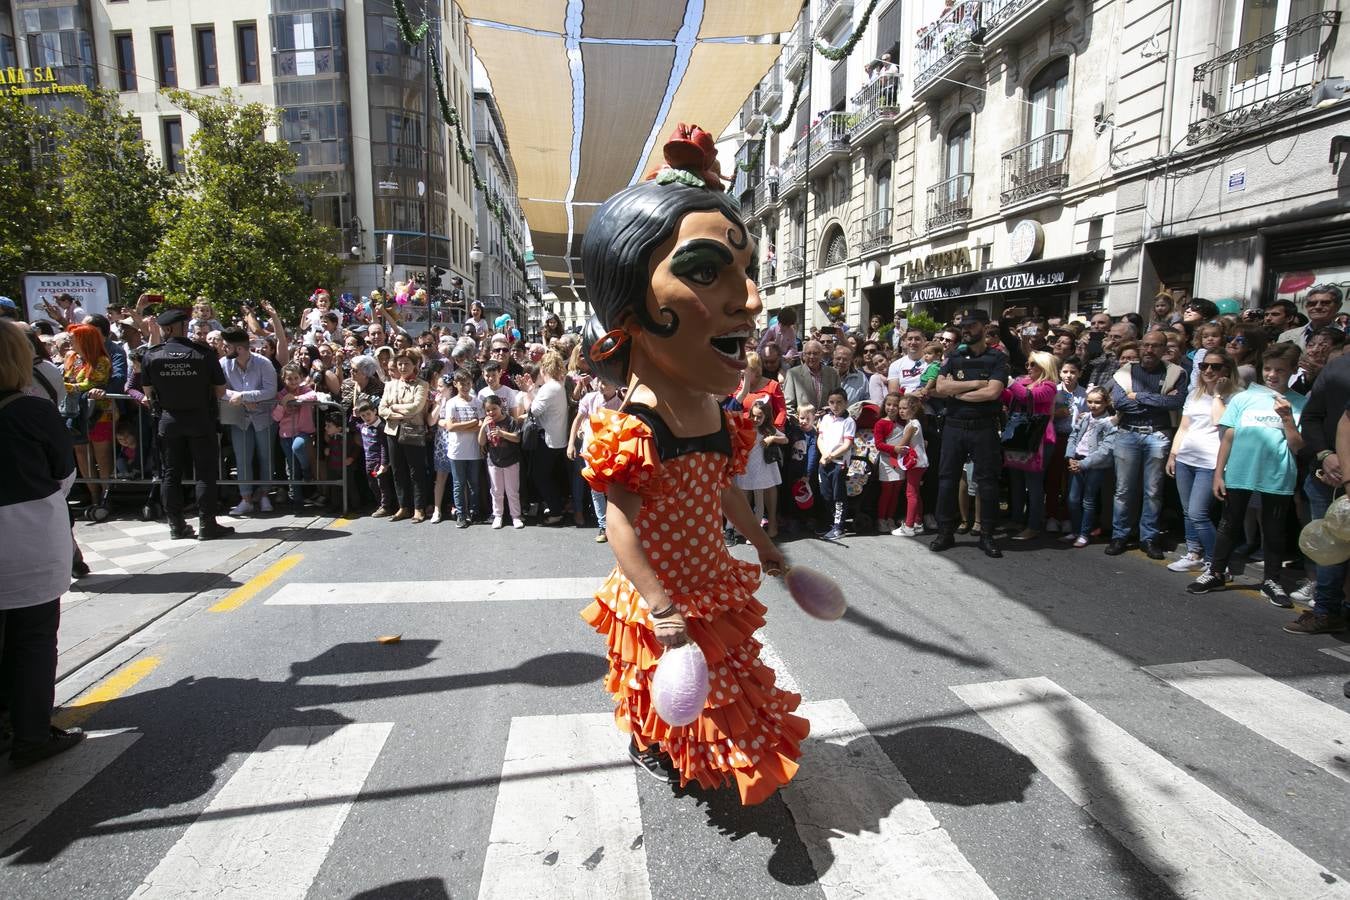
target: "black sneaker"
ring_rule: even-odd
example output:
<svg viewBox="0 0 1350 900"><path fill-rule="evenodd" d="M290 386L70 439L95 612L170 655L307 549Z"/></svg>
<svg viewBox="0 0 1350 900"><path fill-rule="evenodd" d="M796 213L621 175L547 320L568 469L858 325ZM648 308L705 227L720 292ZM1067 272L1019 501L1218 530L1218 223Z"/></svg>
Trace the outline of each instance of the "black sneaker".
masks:
<svg viewBox="0 0 1350 900"><path fill-rule="evenodd" d="M90 566L82 559L81 559L72 563L72 578L77 580L87 577L91 574Z"/></svg>
<svg viewBox="0 0 1350 900"><path fill-rule="evenodd" d="M1273 579L1268 579L1262 582L1261 593L1271 604L1281 608L1294 608L1294 602L1282 585Z"/></svg>
<svg viewBox="0 0 1350 900"><path fill-rule="evenodd" d="M84 740L87 735L79 728L63 730L52 725L48 740L41 742L14 741L10 754L11 763L16 769L32 765L70 749Z"/></svg>
<svg viewBox="0 0 1350 900"><path fill-rule="evenodd" d="M459 516L456 521L456 527L462 529L468 528L470 524L468 518L464 516Z"/></svg>
<svg viewBox="0 0 1350 900"><path fill-rule="evenodd" d="M1190 594L1201 594L1224 589L1225 585L1231 580L1231 576L1226 573L1217 573L1210 567L1206 567L1199 577L1186 588L1186 592Z"/></svg>
<svg viewBox="0 0 1350 900"><path fill-rule="evenodd" d="M939 533L929 545L930 552L943 552L955 546L955 540L953 535L948 533Z"/></svg>
<svg viewBox="0 0 1350 900"><path fill-rule="evenodd" d="M196 533L192 527L185 522L170 522L169 535L172 540L180 540L193 539L196 537Z"/></svg>
<svg viewBox="0 0 1350 900"><path fill-rule="evenodd" d="M630 741L628 752L630 758L638 768L657 780L667 784L677 783L678 777L673 765L665 754L659 751L654 744L645 751L639 751L635 743Z"/></svg>
<svg viewBox="0 0 1350 900"><path fill-rule="evenodd" d="M1144 543L1143 548L1148 558L1155 560L1162 560L1166 558L1166 554L1157 538Z"/></svg>
<svg viewBox="0 0 1350 900"><path fill-rule="evenodd" d="M1126 552L1127 544L1126 540L1118 540L1112 539L1104 550L1106 555L1111 556L1117 556Z"/></svg>
<svg viewBox="0 0 1350 900"><path fill-rule="evenodd" d="M235 527L222 525L215 522L202 522L199 526L197 537L197 541L206 541L225 537L235 533Z"/></svg>

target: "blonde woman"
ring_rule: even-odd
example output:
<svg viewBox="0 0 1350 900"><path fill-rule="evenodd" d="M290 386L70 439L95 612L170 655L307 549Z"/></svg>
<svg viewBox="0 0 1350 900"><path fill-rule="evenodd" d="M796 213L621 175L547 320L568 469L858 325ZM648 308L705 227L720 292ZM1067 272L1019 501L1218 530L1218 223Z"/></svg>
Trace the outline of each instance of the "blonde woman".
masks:
<svg viewBox="0 0 1350 900"><path fill-rule="evenodd" d="M1039 535L1045 524L1045 463L1048 447L1057 441L1053 421L1054 400L1058 391L1059 363L1050 352L1036 351L1029 354L1025 375L1013 381L1003 393L1003 401L1013 419L1020 415L1035 422L1044 417L1045 424L1042 439L1029 453L1005 452L1004 467L1009 471L1010 489L1009 515L1015 529L1022 526L1012 539L1022 541L1034 539Z"/></svg>
<svg viewBox="0 0 1350 900"><path fill-rule="evenodd" d="M379 406L379 415L384 420L399 509L389 521L400 521L411 517L414 524L423 522L430 498L428 464L425 446L427 431L425 423L428 401L428 385L418 378L421 362L421 353L411 347L396 354L394 365L395 377L386 383Z"/></svg>
<svg viewBox="0 0 1350 900"><path fill-rule="evenodd" d="M530 457L530 469L535 490L546 508L544 523L550 525L561 523L564 506L563 486L565 477L565 457L569 422L567 397L564 386L566 366L562 355L555 351L548 351L539 364L540 380L531 387L528 396L529 415L543 428L543 446L526 447L525 451Z"/></svg>
<svg viewBox="0 0 1350 900"><path fill-rule="evenodd" d="M1197 370L1199 374L1183 408L1179 427L1166 462L1166 474L1175 478L1183 510L1187 552L1167 567L1172 571L1183 572L1203 569L1213 556L1216 540L1216 530L1209 514L1213 503L1212 484L1220 447L1220 432L1218 426L1229 399L1238 390L1239 378L1235 363L1222 349L1210 349L1198 353Z"/></svg>

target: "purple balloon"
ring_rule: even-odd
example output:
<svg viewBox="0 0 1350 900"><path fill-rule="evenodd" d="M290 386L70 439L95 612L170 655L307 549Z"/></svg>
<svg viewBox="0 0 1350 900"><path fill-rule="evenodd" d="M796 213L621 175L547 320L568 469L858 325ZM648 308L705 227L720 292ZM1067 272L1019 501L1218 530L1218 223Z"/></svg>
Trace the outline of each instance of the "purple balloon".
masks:
<svg viewBox="0 0 1350 900"><path fill-rule="evenodd" d="M815 618L830 621L836 620L843 616L847 606L842 590L834 580L823 574L806 566L792 565L784 576L785 585L793 598L804 611Z"/></svg>
<svg viewBox="0 0 1350 900"><path fill-rule="evenodd" d="M658 715L669 725L680 726L691 724L702 712L710 689L706 659L697 644L690 642L679 647L666 650L660 659L652 679L651 694Z"/></svg>

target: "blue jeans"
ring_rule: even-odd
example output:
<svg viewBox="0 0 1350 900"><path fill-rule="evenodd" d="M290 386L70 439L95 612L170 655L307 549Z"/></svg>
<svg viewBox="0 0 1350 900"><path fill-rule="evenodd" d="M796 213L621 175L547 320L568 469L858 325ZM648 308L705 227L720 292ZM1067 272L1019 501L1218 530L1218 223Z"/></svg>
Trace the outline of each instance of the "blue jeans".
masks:
<svg viewBox="0 0 1350 900"><path fill-rule="evenodd" d="M475 519L478 515L481 499L481 491L479 477L482 460L450 460L453 483L453 497L455 506L461 518Z"/></svg>
<svg viewBox="0 0 1350 900"><path fill-rule="evenodd" d="M1344 613L1344 582L1347 571L1347 562L1330 566L1314 566L1316 584L1313 608L1314 614L1338 616ZM1332 488L1318 481L1314 474L1309 474L1304 484L1304 493L1309 502L1311 519L1315 520L1323 518L1328 510L1332 497Z"/></svg>
<svg viewBox="0 0 1350 900"><path fill-rule="evenodd" d="M1106 474L1108 470L1104 468L1080 471L1070 475L1068 499L1070 522L1070 532L1075 535L1084 535L1091 532L1097 516L1097 503Z"/></svg>
<svg viewBox="0 0 1350 900"><path fill-rule="evenodd" d="M1116 436L1114 451L1116 485L1113 507L1112 540L1125 540L1131 532L1137 517L1139 537L1142 544L1152 540L1158 535L1158 519L1161 508L1165 463L1170 448L1171 436L1166 432L1139 433L1121 429Z"/></svg>
<svg viewBox="0 0 1350 900"><path fill-rule="evenodd" d="M1216 531L1210 516L1213 499L1213 469L1196 467L1177 460L1175 467L1175 476L1184 513L1186 542L1189 550L1202 552L1204 560L1213 559L1216 537Z"/></svg>
<svg viewBox="0 0 1350 900"><path fill-rule="evenodd" d="M1044 491L1045 471L1026 471L1008 468L1010 486L1009 517L1012 522L1022 524L1029 529L1039 531L1045 526L1045 496Z"/></svg>
<svg viewBox="0 0 1350 900"><path fill-rule="evenodd" d="M308 480L311 472L310 448L313 442L313 434L300 433L290 438L281 438L283 455L286 463L288 479L290 483L290 498L292 503L298 505L302 499L301 482Z"/></svg>
<svg viewBox="0 0 1350 900"><path fill-rule="evenodd" d="M273 433L271 425L259 431L252 424L243 426L229 425L228 429L236 463L241 499L248 499L256 495L260 497L267 493L267 488L255 482L254 458L256 453L258 462L257 479L261 481L271 480L273 473Z"/></svg>
<svg viewBox="0 0 1350 900"><path fill-rule="evenodd" d="M602 532L606 527L607 495L603 492L590 490L590 494L593 508L596 515L598 527Z"/></svg>

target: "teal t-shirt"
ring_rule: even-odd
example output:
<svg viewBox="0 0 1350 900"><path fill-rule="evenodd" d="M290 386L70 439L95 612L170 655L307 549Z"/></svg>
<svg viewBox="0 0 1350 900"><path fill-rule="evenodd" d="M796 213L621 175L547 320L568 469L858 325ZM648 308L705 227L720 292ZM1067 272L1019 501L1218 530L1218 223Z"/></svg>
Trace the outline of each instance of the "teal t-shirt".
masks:
<svg viewBox="0 0 1350 900"><path fill-rule="evenodd" d="M1296 462L1285 436L1282 421L1274 408L1276 393L1263 385L1254 384L1229 401L1219 425L1234 429L1232 445L1224 472L1226 487L1272 494L1293 495L1296 477ZM1293 393L1285 395L1297 425L1307 397Z"/></svg>

